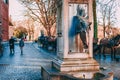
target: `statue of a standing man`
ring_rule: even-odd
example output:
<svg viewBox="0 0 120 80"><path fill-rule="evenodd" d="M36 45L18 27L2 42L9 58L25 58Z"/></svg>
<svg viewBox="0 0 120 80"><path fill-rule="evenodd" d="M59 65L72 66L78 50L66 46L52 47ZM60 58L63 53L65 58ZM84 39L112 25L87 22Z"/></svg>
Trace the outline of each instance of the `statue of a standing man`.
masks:
<svg viewBox="0 0 120 80"><path fill-rule="evenodd" d="M91 28L89 27L91 23L89 23L86 17L84 16L86 16L85 11L84 9L79 7L79 4L77 7L77 14L74 16L73 17L71 27L69 34L70 37L72 37L78 34L79 34L83 44L84 49L87 49L88 47L86 37L86 33L88 28Z"/></svg>

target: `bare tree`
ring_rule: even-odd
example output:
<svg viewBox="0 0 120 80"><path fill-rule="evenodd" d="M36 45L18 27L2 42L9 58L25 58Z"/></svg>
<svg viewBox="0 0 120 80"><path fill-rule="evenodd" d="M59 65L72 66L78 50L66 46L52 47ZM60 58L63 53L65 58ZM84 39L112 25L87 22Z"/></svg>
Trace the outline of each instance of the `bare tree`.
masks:
<svg viewBox="0 0 120 80"><path fill-rule="evenodd" d="M116 11L115 7L118 5L114 2L116 1L112 1L108 4L107 11L107 15L108 13L107 18L108 24L107 22L108 27L112 26L112 24L113 26L116 20L116 14L115 16Z"/></svg>
<svg viewBox="0 0 120 80"><path fill-rule="evenodd" d="M27 21L26 24L27 28L26 26L27 31L27 35L29 40L33 40L34 36L34 27L35 27L32 19L30 18L29 18L25 21Z"/></svg>
<svg viewBox="0 0 120 80"><path fill-rule="evenodd" d="M103 25L103 33L104 35L103 36L105 37L105 33L106 27L107 25L110 29L111 26L115 24L116 16L115 11L116 13L116 0L97 0L97 6L98 14L98 18L99 22Z"/></svg>
<svg viewBox="0 0 120 80"><path fill-rule="evenodd" d="M25 11L27 16L31 18L35 21L37 21L42 24L46 31L48 36L51 36L51 30L52 26L56 23L56 0L18 0L26 7L26 11Z"/></svg>

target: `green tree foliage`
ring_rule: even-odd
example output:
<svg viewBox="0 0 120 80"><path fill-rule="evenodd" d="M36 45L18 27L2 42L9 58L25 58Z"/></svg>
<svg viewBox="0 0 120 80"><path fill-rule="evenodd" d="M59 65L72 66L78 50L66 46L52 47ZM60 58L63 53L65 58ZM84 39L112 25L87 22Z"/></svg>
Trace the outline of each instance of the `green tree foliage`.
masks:
<svg viewBox="0 0 120 80"><path fill-rule="evenodd" d="M21 27L17 27L14 32L15 37L20 38L21 38L27 35L27 31L26 28L19 26Z"/></svg>

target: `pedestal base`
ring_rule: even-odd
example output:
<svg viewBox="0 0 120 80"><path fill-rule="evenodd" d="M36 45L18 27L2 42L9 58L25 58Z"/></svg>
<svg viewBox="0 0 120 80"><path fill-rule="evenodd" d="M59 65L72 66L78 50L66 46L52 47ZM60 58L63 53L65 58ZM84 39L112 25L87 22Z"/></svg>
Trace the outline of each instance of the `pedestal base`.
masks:
<svg viewBox="0 0 120 80"><path fill-rule="evenodd" d="M74 59L71 59L67 59L64 61L60 61L60 60L53 62L49 63L49 64L47 63L41 67L41 72L42 80L84 80L82 79L87 80L96 80L93 77L94 74L98 72L98 73L102 73L106 76L104 77L102 77L98 79L105 80L113 80L113 73L109 71L105 70L104 72L99 71L99 66L97 62L93 59L82 60L80 59L75 59L73 60L75 61L70 61ZM61 70L63 71L60 71Z"/></svg>
<svg viewBox="0 0 120 80"><path fill-rule="evenodd" d="M99 64L96 62L98 61L96 61L92 58L83 59L75 58L77 59L73 58L68 58L70 59L64 59L63 61L59 60L57 60L53 61L53 67L60 71L62 73L73 75L75 77L80 78L84 78L89 79L93 78L94 73L98 72L99 70Z"/></svg>

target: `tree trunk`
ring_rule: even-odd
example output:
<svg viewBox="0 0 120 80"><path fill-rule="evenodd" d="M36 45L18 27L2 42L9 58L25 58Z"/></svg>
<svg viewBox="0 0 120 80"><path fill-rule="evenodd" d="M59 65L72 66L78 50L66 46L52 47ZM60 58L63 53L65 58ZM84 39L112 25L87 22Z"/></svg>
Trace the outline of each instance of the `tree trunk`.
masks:
<svg viewBox="0 0 120 80"><path fill-rule="evenodd" d="M50 32L51 28L51 27L48 26L46 30L47 31L47 35L50 36L51 36L51 30Z"/></svg>
<svg viewBox="0 0 120 80"><path fill-rule="evenodd" d="M105 26L105 22L103 22L103 36L105 39L105 31L106 27ZM104 21L104 20L103 19L103 21Z"/></svg>

